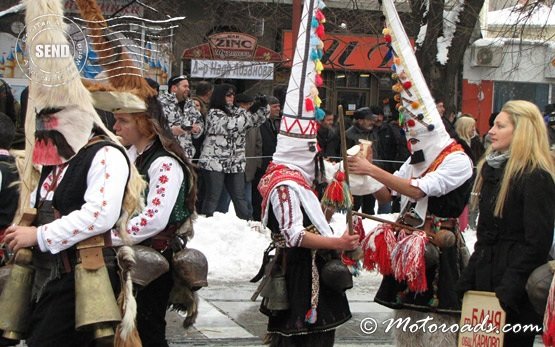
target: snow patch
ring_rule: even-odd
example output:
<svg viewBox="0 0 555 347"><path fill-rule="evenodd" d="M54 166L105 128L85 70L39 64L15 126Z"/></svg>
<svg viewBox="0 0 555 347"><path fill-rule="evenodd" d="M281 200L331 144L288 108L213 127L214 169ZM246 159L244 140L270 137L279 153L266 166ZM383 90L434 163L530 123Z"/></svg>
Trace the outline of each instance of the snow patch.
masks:
<svg viewBox="0 0 555 347"><path fill-rule="evenodd" d="M444 65L447 63L448 59L449 48L451 47L452 40L454 36L459 19L459 15L464 8L464 0L458 0L453 6L450 10L444 10L443 15L443 36L438 37L437 44L437 51L436 59L440 64Z"/></svg>

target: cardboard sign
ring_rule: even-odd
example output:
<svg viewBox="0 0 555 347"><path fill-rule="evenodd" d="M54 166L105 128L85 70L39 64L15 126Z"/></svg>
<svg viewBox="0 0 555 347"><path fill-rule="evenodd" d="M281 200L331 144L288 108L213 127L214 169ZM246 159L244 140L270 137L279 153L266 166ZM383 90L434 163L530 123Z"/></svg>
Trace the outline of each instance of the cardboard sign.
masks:
<svg viewBox="0 0 555 347"><path fill-rule="evenodd" d="M461 316L458 347L477 347L481 346L502 347L504 334L502 330L505 324L506 317L506 313L501 307L497 298L493 292L473 291L469 291L464 294Z"/></svg>

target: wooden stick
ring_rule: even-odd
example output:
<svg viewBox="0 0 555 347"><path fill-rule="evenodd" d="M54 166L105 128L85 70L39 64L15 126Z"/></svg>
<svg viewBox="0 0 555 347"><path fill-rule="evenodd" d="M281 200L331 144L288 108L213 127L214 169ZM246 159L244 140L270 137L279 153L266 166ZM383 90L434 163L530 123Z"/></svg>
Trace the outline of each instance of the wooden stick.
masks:
<svg viewBox="0 0 555 347"><path fill-rule="evenodd" d="M401 228L412 231L420 231L424 232L426 231L420 229L409 226L399 223L380 218L372 215L370 215L356 211L355 211L351 213L365 218L392 225Z"/></svg>
<svg viewBox="0 0 555 347"><path fill-rule="evenodd" d="M339 104L338 109L338 115L340 132L341 148L341 152L343 163L343 168L345 176L345 181L348 187L350 187L349 180L349 174L347 162L346 134L343 106ZM352 217L352 207L348 206L346 213L346 217L349 233L351 235L353 234ZM346 194L350 194L350 192L343 192Z"/></svg>

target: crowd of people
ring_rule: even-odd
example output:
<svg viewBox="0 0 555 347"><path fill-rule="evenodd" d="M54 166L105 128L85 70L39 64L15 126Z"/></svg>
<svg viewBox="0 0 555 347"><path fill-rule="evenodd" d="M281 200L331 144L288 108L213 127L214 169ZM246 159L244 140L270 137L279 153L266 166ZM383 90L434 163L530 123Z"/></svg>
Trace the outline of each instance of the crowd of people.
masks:
<svg viewBox="0 0 555 347"><path fill-rule="evenodd" d="M549 108L544 116L531 101L511 100L490 117L490 130L481 137L471 114L446 114L443 100L433 99L423 80L418 80L419 66L397 52L392 65L401 88L380 106L370 105L356 109L342 134L335 113L321 107L317 89L322 44L315 28L325 20L316 0L306 0L303 5L303 17L309 21L300 25L288 90L275 96L240 94L232 83L191 82L185 74L169 78L166 91L139 76L109 76L110 88L87 89L78 78L53 89L35 84L23 95L20 108L5 82L0 83L0 245L0 266L30 248L34 274L25 340L28 346L92 346L105 330L79 329L78 284L87 272L104 273L111 302L119 292L123 321L115 331L116 338L129 342L133 330L143 346L167 346L165 314L170 304L196 316L196 290L206 285L206 266L200 255L187 249L196 211L210 219L215 212L226 212L232 202L238 219L259 221L271 231L273 255L266 254L257 295L262 296L260 311L269 318L265 342L273 346L333 346L337 327L352 317L345 291L353 287L352 274L360 259L368 269L378 269L384 276L373 301L393 309L395 317L417 321L430 316L438 325L459 323L463 295L470 290L494 292L510 324L541 324L543 313L533 308L526 287L530 274L552 257L555 211L555 110ZM318 190L325 186L323 161L342 162L341 146L344 140L346 148L372 142L366 156L352 155L342 163L344 170L374 182L381 192L354 196L350 207L349 193L325 192L322 201ZM35 142L31 161L41 170L26 204L39 211L29 226L16 217L21 185L31 169L17 166L12 149L27 142ZM336 209L359 211L366 215L399 212L395 227L385 223L365 235L356 226L333 232L328 222ZM167 263L167 269L145 275L147 266L126 277L126 246L139 245L153 251L148 257ZM395 335L398 346L456 345L456 333L409 332L397 328ZM533 346L534 335L529 332L507 332L503 346ZM463 233L467 224L476 228L477 240L474 252L468 260ZM22 132L28 102L32 102L37 125L33 135ZM2 335L0 346L16 345L14 335ZM337 188L344 179L338 171L328 187ZM410 70L414 83L401 83ZM137 274L143 281L127 285ZM386 9L387 21L396 29ZM109 323L122 319L116 315Z"/></svg>

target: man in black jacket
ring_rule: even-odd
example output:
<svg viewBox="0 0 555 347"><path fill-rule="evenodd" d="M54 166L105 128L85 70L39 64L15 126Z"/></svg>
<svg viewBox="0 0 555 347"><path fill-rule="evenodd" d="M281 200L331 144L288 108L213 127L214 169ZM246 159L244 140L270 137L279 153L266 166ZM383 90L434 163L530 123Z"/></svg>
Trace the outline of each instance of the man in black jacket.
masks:
<svg viewBox="0 0 555 347"><path fill-rule="evenodd" d="M279 132L279 128L281 119L281 106L279 100L273 96L268 96L267 98L270 109L270 114L267 120L259 127L262 140L262 158L260 167L258 169L252 182L252 203L253 209L252 218L256 221L261 221L261 211L262 197L256 188L261 178L266 171L269 164L276 149L277 141L277 136Z"/></svg>

